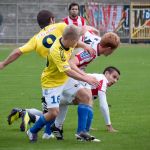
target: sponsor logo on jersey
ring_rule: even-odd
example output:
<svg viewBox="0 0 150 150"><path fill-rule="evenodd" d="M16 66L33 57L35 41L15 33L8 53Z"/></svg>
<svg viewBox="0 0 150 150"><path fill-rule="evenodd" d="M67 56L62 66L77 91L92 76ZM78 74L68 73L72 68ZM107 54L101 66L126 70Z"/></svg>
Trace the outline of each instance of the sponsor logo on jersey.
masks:
<svg viewBox="0 0 150 150"><path fill-rule="evenodd" d="M90 58L90 54L86 51L83 51L80 55L80 56L82 59L89 58Z"/></svg>

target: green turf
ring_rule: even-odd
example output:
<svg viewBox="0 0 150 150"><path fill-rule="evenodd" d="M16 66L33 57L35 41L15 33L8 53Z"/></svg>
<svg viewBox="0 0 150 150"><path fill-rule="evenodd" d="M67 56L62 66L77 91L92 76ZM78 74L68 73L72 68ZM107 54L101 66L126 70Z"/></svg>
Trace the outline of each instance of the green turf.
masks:
<svg viewBox="0 0 150 150"><path fill-rule="evenodd" d="M64 127L64 135L65 139L64 141L50 140L46 141L41 139L42 131L39 135L39 141L35 144L30 144L25 134L19 131L19 126L20 122L19 120L10 126L7 123L7 117L12 107L19 107L28 108L32 107L41 108L40 98L41 96L40 79L40 75L45 64L45 60L41 59L38 55L33 53L25 55L12 64L6 67L4 70L0 71L0 150L48 150L52 149L57 150L77 150L75 149L84 150L150 150L150 141L149 143L150 136L150 90L150 45L123 45L113 55L106 57L101 57L91 64L88 68L88 72L102 72L105 66L112 65L118 67L122 73L119 82L113 87L108 90L108 102L113 106L110 108L111 118L114 128L118 129L119 133L107 133L105 127L104 121L100 112L99 111L98 101L95 101L94 110L94 118L92 127L98 128L98 131L91 131L91 133L102 140L102 143L82 142L76 141L74 135L77 125L76 107L70 106L66 121ZM4 59L14 47L0 46L0 60Z"/></svg>

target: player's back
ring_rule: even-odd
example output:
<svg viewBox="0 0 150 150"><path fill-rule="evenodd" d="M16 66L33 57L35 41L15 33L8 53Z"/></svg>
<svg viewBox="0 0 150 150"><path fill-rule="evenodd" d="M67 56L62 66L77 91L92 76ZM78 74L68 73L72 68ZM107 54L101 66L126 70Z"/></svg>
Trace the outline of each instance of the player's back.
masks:
<svg viewBox="0 0 150 150"><path fill-rule="evenodd" d="M38 33L31 38L24 46L20 47L20 49L22 52L23 53L34 51L35 51L40 55L45 58L47 57L49 50L49 49L52 45L56 39L57 38L61 36L62 36L62 34L64 30L67 25L64 23L55 23L57 24L52 24L47 26Z"/></svg>
<svg viewBox="0 0 150 150"><path fill-rule="evenodd" d="M57 38L61 36L62 36L62 34L66 25L65 23L56 23L58 24L53 24L48 26L43 29L37 34L35 38L36 38L36 44L37 42L36 51L39 52L40 54L44 53L42 52L47 53L46 56L47 56L48 53L47 52L49 51L49 49L52 45L56 39ZM45 50L46 52L44 52Z"/></svg>

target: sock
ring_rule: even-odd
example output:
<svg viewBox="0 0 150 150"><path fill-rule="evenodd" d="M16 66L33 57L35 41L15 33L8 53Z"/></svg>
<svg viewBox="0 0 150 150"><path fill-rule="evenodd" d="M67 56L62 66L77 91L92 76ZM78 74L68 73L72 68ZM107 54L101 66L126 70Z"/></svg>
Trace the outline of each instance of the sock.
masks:
<svg viewBox="0 0 150 150"><path fill-rule="evenodd" d="M77 133L84 132L86 131L86 127L88 115L88 105L83 104L79 104L78 107L78 126Z"/></svg>
<svg viewBox="0 0 150 150"><path fill-rule="evenodd" d="M86 127L86 131L89 132L92 122L93 118L93 108L89 106L88 109L88 117Z"/></svg>
<svg viewBox="0 0 150 150"><path fill-rule="evenodd" d="M36 123L35 121L35 125L34 123L33 127L30 128L31 133L36 133L41 130L44 125L48 123L45 119L44 115L40 116L40 117Z"/></svg>
<svg viewBox="0 0 150 150"><path fill-rule="evenodd" d="M47 135L51 135L51 129L50 128L52 124L53 124L55 120L52 120L48 122L45 127L44 133L49 134Z"/></svg>
<svg viewBox="0 0 150 150"><path fill-rule="evenodd" d="M63 124L65 120L68 109L68 105L59 105L59 113L56 118L55 121L55 126L61 130L63 129Z"/></svg>

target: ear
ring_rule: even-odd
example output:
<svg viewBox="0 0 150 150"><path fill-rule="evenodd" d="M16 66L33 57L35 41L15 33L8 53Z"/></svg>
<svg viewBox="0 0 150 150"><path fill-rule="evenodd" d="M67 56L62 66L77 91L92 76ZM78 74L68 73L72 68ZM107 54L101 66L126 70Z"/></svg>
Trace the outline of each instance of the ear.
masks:
<svg viewBox="0 0 150 150"><path fill-rule="evenodd" d="M50 23L53 24L55 23L55 18L50 18Z"/></svg>

